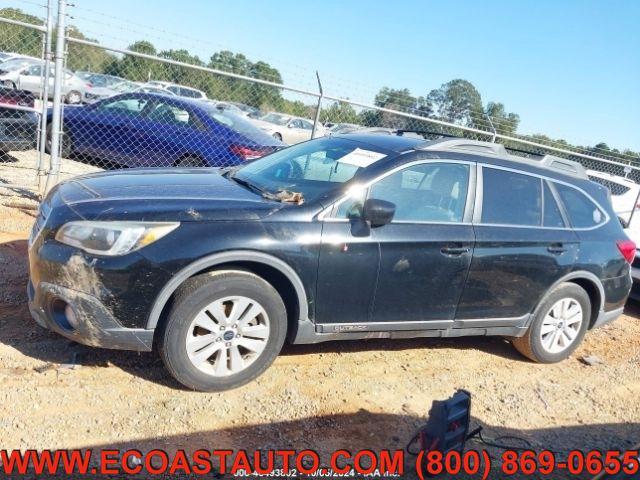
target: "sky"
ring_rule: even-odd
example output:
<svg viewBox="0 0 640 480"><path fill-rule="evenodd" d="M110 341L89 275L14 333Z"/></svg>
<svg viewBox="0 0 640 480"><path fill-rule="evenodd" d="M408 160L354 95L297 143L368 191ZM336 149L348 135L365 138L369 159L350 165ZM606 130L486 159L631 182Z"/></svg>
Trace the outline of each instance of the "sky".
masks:
<svg viewBox="0 0 640 480"><path fill-rule="evenodd" d="M372 103L375 93L383 86L409 89L414 96L424 95L448 81L459 77L473 82L485 101L499 101L521 117L519 134L541 133L582 145L593 145L604 140L610 147L640 149L640 0L510 0L437 0L326 0L322 1L260 0L73 0L75 7L68 8L74 25L102 43L122 48L136 40L149 39L158 49L185 48L207 61L212 53L223 48L246 54L252 60L265 60L280 70L287 85L314 89L314 72L318 69L327 93ZM0 6L10 5L38 14L37 2L24 0L0 1Z"/></svg>

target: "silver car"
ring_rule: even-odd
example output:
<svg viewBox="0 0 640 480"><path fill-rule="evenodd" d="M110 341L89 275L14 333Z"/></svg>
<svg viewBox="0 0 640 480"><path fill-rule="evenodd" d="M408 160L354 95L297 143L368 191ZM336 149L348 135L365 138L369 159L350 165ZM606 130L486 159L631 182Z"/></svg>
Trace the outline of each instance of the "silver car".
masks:
<svg viewBox="0 0 640 480"><path fill-rule="evenodd" d="M43 88L43 79L44 61L27 58L15 58L0 64L0 83L8 87L20 89L31 92L36 95L41 95ZM85 96L87 91L91 88L89 84L73 74L70 70L65 69L62 87L62 95L65 102L69 104L77 104L82 102ZM55 72L54 67L51 65L49 79L49 99L53 99L53 91Z"/></svg>

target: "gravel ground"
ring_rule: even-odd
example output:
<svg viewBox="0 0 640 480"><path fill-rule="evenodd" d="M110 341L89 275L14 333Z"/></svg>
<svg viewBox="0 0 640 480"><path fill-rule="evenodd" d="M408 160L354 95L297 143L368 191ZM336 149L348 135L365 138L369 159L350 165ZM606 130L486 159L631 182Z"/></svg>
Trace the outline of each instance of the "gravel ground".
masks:
<svg viewBox="0 0 640 480"><path fill-rule="evenodd" d="M37 176L38 154L36 150L5 153L0 152L0 204L6 205L29 206L37 205L40 190L44 188L46 178ZM60 181L82 174L100 171L103 169L86 162L68 159L61 159ZM48 169L49 156L44 155L44 167ZM1 225L3 230L10 229L4 225Z"/></svg>
<svg viewBox="0 0 640 480"><path fill-rule="evenodd" d="M155 354L112 351L80 346L41 328L30 318L26 304L27 258L26 238L35 212L22 195L8 201L0 194L0 257L0 427L1 449L106 447L173 450L207 448L312 448L323 454L341 448L403 449L418 424L423 423L432 400L447 398L460 387L473 393L472 424L485 427L485 437L516 435L528 440L534 447L565 451L572 449L625 449L640 442L640 341L640 306L631 303L620 321L590 333L573 357L557 365L538 365L525 360L504 339L492 338L389 340L337 342L311 346L287 346L273 366L255 382L234 391L208 394L186 391L169 378ZM579 359L594 354L602 362L589 367ZM0 179L8 171L0 163ZM73 363L76 368L65 368L64 363Z"/></svg>

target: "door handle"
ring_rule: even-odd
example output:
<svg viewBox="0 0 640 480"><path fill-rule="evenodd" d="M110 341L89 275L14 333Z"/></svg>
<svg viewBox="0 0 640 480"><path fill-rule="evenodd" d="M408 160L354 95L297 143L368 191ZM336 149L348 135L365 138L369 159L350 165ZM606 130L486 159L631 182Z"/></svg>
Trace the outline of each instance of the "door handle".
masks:
<svg viewBox="0 0 640 480"><path fill-rule="evenodd" d="M550 253L559 255L567 251L567 249L560 243L555 243L557 244L552 244L547 247L547 249Z"/></svg>
<svg viewBox="0 0 640 480"><path fill-rule="evenodd" d="M442 254L449 256L458 256L469 252L471 248L467 247L444 247L440 250Z"/></svg>

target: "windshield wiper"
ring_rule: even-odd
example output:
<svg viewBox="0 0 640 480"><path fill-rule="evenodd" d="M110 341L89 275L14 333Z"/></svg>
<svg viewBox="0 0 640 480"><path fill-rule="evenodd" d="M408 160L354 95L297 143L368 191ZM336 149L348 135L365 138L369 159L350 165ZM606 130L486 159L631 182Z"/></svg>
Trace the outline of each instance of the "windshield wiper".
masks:
<svg viewBox="0 0 640 480"><path fill-rule="evenodd" d="M269 194L269 192L246 180L237 177L233 175L227 175L227 179L228 178L245 187L250 190L263 196L266 194Z"/></svg>

